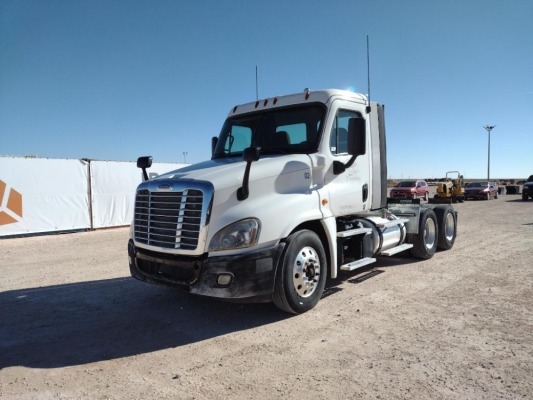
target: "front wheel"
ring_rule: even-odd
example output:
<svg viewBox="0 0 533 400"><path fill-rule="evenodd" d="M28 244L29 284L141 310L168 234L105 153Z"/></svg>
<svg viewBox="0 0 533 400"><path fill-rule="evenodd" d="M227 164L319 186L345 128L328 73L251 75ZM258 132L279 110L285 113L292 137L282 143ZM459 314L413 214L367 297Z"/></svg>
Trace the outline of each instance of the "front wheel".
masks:
<svg viewBox="0 0 533 400"><path fill-rule="evenodd" d="M414 234L411 238L410 242L414 245L411 249L411 253L414 257L422 259L431 259L437 249L438 229L437 219L434 211L430 208L423 208L420 213L418 234Z"/></svg>
<svg viewBox="0 0 533 400"><path fill-rule="evenodd" d="M319 238L313 231L303 230L294 233L287 238L286 245L277 271L273 297L274 304L280 309L289 313L298 314L305 312L316 306L323 293L327 276L327 263L323 246Z"/></svg>

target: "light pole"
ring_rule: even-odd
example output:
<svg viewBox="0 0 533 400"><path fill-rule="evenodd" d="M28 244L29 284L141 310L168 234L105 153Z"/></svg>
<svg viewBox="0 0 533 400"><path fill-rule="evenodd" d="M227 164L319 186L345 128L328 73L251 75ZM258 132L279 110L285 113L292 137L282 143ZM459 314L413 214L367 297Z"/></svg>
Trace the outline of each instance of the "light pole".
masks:
<svg viewBox="0 0 533 400"><path fill-rule="evenodd" d="M483 128L487 130L488 134L488 156L487 175L487 180L489 183L490 179L490 135L491 131L495 128L495 125L485 125Z"/></svg>

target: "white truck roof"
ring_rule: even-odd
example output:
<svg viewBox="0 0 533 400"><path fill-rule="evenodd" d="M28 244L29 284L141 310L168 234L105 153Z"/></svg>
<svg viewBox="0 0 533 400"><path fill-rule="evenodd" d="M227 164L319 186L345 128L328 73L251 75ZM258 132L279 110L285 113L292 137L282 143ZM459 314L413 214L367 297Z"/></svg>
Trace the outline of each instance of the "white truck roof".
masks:
<svg viewBox="0 0 533 400"><path fill-rule="evenodd" d="M326 104L334 98L339 98L363 104L367 104L368 100L365 95L345 90L331 89L312 91L307 89L300 93L286 95L263 99L248 103L236 106L230 110L228 117L260 110L284 106L300 104L307 102L320 102Z"/></svg>

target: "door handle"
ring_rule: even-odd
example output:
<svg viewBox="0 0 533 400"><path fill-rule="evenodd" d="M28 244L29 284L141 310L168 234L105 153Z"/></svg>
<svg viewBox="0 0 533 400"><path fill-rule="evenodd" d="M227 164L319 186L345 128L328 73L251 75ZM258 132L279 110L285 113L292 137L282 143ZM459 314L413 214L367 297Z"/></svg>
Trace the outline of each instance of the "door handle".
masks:
<svg viewBox="0 0 533 400"><path fill-rule="evenodd" d="M368 197L368 184L364 184L362 188L362 201L365 203Z"/></svg>

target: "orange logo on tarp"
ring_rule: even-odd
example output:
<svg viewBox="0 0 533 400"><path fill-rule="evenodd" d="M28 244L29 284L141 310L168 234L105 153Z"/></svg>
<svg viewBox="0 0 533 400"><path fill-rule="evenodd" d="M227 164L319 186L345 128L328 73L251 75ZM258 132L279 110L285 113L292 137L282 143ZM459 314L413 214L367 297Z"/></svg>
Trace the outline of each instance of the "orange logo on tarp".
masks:
<svg viewBox="0 0 533 400"><path fill-rule="evenodd" d="M12 188L6 192L7 184L0 179L0 225L4 225L12 223L18 222L15 216L22 218L22 195L18 192ZM4 199L8 199L5 205L4 203Z"/></svg>

